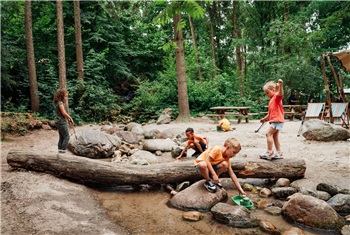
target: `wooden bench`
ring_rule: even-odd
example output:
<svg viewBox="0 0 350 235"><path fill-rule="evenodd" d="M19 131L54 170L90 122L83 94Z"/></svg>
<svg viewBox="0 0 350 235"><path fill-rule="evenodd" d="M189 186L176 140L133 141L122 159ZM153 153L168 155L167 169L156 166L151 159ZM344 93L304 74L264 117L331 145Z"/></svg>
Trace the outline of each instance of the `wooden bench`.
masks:
<svg viewBox="0 0 350 235"><path fill-rule="evenodd" d="M209 118L215 118L215 123L218 123L218 119L223 115L221 114L206 114L205 116Z"/></svg>
<svg viewBox="0 0 350 235"><path fill-rule="evenodd" d="M244 117L246 119L246 123L250 122L249 121L249 117L251 117L259 114L257 113L248 113L248 115L243 115L239 113L233 112L226 112L225 115L228 116L232 116L237 118L238 119L237 121L238 125Z"/></svg>

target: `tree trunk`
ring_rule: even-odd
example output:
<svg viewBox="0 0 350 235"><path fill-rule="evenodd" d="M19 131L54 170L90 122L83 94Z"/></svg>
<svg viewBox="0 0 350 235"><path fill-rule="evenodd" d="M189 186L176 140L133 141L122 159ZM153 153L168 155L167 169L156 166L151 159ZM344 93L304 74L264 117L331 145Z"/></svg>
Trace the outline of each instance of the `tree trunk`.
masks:
<svg viewBox="0 0 350 235"><path fill-rule="evenodd" d="M24 151L10 150L7 156L7 162L10 166L32 170L46 172L55 175L89 184L122 185L155 184L180 183L184 181L196 181L202 179L202 176L196 172L192 161L187 161L164 163L152 165L141 165L119 164L75 156L60 154L40 154L36 152L28 152ZM305 160L289 160L285 159L282 161L270 161L258 159L255 161L234 160L230 163L232 168L238 178L280 178L299 179L304 177L306 169ZM222 178L228 175L221 175Z"/></svg>
<svg viewBox="0 0 350 235"><path fill-rule="evenodd" d="M82 86L84 79L84 73L83 56L82 43L81 26L80 7L80 0L75 0L74 3L74 11L75 31L76 51L77 69L79 86L78 89L78 94L80 98L82 95Z"/></svg>
<svg viewBox="0 0 350 235"><path fill-rule="evenodd" d="M197 43L195 34L194 30L193 21L192 23L192 18L189 14L189 19L191 31L192 38L193 40L195 56L196 56L196 61L198 69L198 76L201 81L202 78L202 72L199 56L197 48Z"/></svg>
<svg viewBox="0 0 350 235"><path fill-rule="evenodd" d="M244 87L243 83L244 71L244 62L243 57L241 52L242 48L241 45L236 45L235 49L236 57L236 61L238 73L239 80L240 96L243 97L244 97ZM239 39L241 38L240 30L237 23L237 11L239 4L239 2L235 1L233 3L234 12L233 13L233 18L234 38Z"/></svg>
<svg viewBox="0 0 350 235"><path fill-rule="evenodd" d="M28 65L29 85L31 101L31 110L35 112L39 112L39 102L38 87L36 73L35 59L34 50L33 39L32 22L31 1L32 0L29 0L25 1L25 23L26 43L27 61Z"/></svg>
<svg viewBox="0 0 350 235"><path fill-rule="evenodd" d="M64 33L63 12L63 5L62 0L57 0L56 3L57 31L58 51L58 57L59 77L59 83L60 87L65 88L66 88L66 71L65 56L64 37Z"/></svg>
<svg viewBox="0 0 350 235"><path fill-rule="evenodd" d="M188 97L188 93L186 79L186 72L184 52L183 37L182 31L178 26L179 23L181 19L181 15L179 14L175 14L174 17L174 39L176 43L177 47L175 51L176 55L176 67L178 83L178 102L179 114L176 120L180 122L186 122L190 121L190 113Z"/></svg>
<svg viewBox="0 0 350 235"><path fill-rule="evenodd" d="M217 71L216 64L215 49L214 32L212 23L211 21L209 22L210 32L211 43L212 59L213 64L214 78L216 82L217 79Z"/></svg>

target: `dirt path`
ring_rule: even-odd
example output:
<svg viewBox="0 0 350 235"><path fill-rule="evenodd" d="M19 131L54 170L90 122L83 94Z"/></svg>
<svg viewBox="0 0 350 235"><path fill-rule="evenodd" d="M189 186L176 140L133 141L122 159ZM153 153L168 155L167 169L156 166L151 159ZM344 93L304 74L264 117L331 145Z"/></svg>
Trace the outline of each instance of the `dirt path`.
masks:
<svg viewBox="0 0 350 235"><path fill-rule="evenodd" d="M159 233L159 224L157 224L156 218L164 217L164 211L155 212L155 219L149 218L145 218L143 213L135 213L135 211L141 211L150 209L151 203L141 203L133 202L133 196L125 196L125 192L119 194L114 192L116 200L124 200L126 205L136 205L136 209L129 208L134 215L126 215L129 209L124 207L117 221L112 213L119 210L105 210L104 208L115 206L112 201L110 205L107 200L102 200L106 195L82 185L44 173L30 172L23 170L12 170L6 162L6 156L9 150L13 148L30 150L46 153L51 152L55 153L58 134L56 130L36 130L22 137L7 136L7 141L1 143L1 234L126 234L130 233L137 234L137 227L123 218L141 222L137 225L143 227L143 232L147 231ZM336 185L340 188L350 189L350 141L324 142L307 141L302 137L296 137L301 122L295 121L287 121L280 137L282 148L286 158L293 158L304 159L307 164L306 178L300 180L300 184L310 187L314 187L322 181ZM252 122L235 125L236 130L228 132L217 132L215 125L211 122L173 123L165 125L150 125L144 126L145 130L157 129L180 133L188 127L193 127L196 133L208 136L210 140L210 145L222 145L225 139L232 136L237 138L242 143L242 150L236 158L252 159L257 158L259 153L265 150L265 135L266 127L262 128L258 134L254 132L260 125L257 120ZM167 194L160 194L157 198L163 201L167 200ZM152 193L146 192L147 197L152 201ZM192 225L186 227L186 233L191 231ZM168 231L163 234L174 234L175 231ZM172 223L170 215L168 222Z"/></svg>

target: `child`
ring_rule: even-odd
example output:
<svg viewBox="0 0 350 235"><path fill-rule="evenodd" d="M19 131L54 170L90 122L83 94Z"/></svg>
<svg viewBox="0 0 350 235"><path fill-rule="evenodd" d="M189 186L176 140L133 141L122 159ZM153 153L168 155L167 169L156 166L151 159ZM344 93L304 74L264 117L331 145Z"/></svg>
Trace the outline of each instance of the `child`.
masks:
<svg viewBox="0 0 350 235"><path fill-rule="evenodd" d="M208 149L204 152L196 159L194 164L196 168L196 171L200 173L206 180L204 185L207 190L211 192L216 192L216 186L223 188L219 180L219 175L227 171L234 184L235 184L240 193L244 195L248 195L244 191L240 185L236 176L231 167L230 158L234 157L241 149L241 146L237 139L233 138L230 138L225 141L224 146L214 146ZM212 177L213 181L212 183L210 176Z"/></svg>
<svg viewBox="0 0 350 235"><path fill-rule="evenodd" d="M222 115L218 125L217 128L217 130L228 131L230 130L230 123L226 117Z"/></svg>
<svg viewBox="0 0 350 235"><path fill-rule="evenodd" d="M56 93L53 100L55 105L55 112L56 116L55 120L55 124L58 129L59 134L58 151L60 153L65 153L67 148L68 143L70 138L67 123L67 121L73 124L73 120L70 116L66 111L67 109L65 103L67 102L68 96L68 92L65 88L60 88Z"/></svg>
<svg viewBox="0 0 350 235"><path fill-rule="evenodd" d="M263 89L266 94L270 99L268 106L268 114L259 121L263 123L269 119L270 126L266 134L267 144L267 151L259 155L261 158L266 159L276 158L279 159L283 158L282 153L280 149L280 144L278 136L279 136L279 131L281 131L283 127L284 121L284 110L282 102L284 95L283 87L283 83L282 79L279 79L277 84L271 81L264 85ZM272 151L273 143L275 146L276 151L275 153Z"/></svg>
<svg viewBox="0 0 350 235"><path fill-rule="evenodd" d="M185 147L182 151L180 155L175 159L178 161L189 147L195 150L195 152L192 156L196 157L201 153L206 150L207 147L209 143L209 139L207 137L198 135L195 135L194 132L193 128L187 128L185 132L186 135L188 139L188 141Z"/></svg>

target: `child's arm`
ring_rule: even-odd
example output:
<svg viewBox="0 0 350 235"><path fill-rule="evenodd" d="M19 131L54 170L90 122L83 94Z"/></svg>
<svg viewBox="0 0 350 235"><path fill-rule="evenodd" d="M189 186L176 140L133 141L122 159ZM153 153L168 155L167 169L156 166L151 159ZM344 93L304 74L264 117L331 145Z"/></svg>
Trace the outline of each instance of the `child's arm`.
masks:
<svg viewBox="0 0 350 235"><path fill-rule="evenodd" d="M188 148L190 144L189 145L189 141L188 141L185 147L180 154L176 159L177 160L179 160L182 156L184 153Z"/></svg>
<svg viewBox="0 0 350 235"><path fill-rule="evenodd" d="M208 149L209 145L209 138L205 136L203 136L203 138L205 141L206 146Z"/></svg>
<svg viewBox="0 0 350 235"><path fill-rule="evenodd" d="M73 123L73 120L67 112L66 112L63 104L60 104L59 107L61 113L68 121L69 122Z"/></svg>
<svg viewBox="0 0 350 235"><path fill-rule="evenodd" d="M276 87L277 91L277 94L280 96L284 96L283 84L283 80L281 79L279 79Z"/></svg>
<svg viewBox="0 0 350 235"><path fill-rule="evenodd" d="M228 168L228 173L231 179L237 188L239 190L240 194L247 195L247 194L242 188L236 176L231 167L230 165Z"/></svg>

